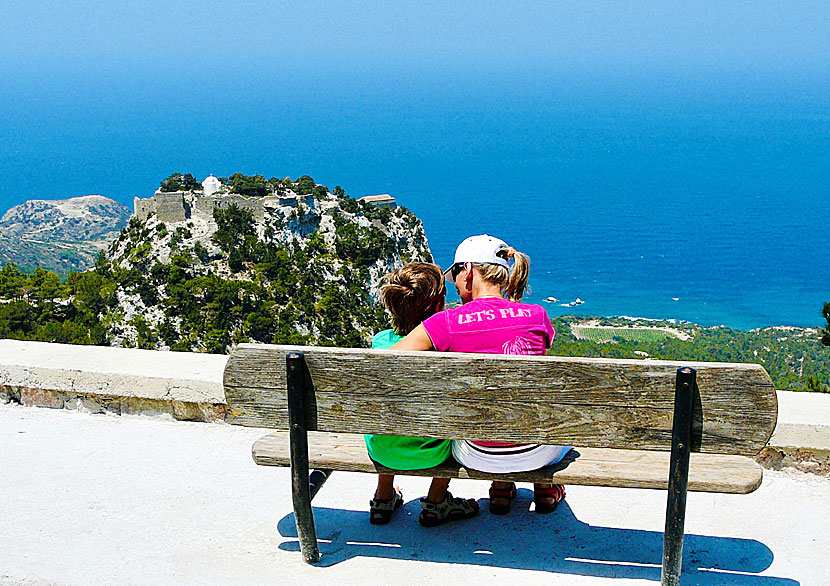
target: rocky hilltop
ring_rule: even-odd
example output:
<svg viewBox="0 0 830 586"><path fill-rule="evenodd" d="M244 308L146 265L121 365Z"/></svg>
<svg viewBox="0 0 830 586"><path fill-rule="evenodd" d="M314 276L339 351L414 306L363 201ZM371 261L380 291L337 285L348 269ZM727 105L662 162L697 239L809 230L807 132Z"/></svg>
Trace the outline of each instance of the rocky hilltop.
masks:
<svg viewBox="0 0 830 586"><path fill-rule="evenodd" d="M0 269L0 337L59 342L222 353L243 342L367 346L376 331L388 326L388 319L376 302L378 282L385 273L409 261L430 261L432 257L421 221L387 195L356 201L337 186L332 192L306 175L296 180L237 175L222 179L211 177L200 183L191 176L175 174L161 182L161 187L151 198L135 199L135 213L89 270L69 273L62 282L55 272L38 268L28 274L12 263ZM111 233L101 218L109 217L112 223L123 221L119 205L97 195L63 202L28 202L5 216L6 238L59 245L88 238L98 249ZM8 259L20 263L19 255Z"/></svg>
<svg viewBox="0 0 830 586"><path fill-rule="evenodd" d="M380 207L350 198L338 188L332 193L306 176L294 184L283 179L278 192L263 196L247 196L236 193L215 193L207 196L201 191L158 192L151 198L135 200L136 213L109 249L107 262L95 270L115 283L102 316L109 344L151 348L221 352L241 341L350 345L367 345L376 329L386 327L387 319L375 302L378 283L383 274L409 261L432 261L422 223L403 207Z"/></svg>
<svg viewBox="0 0 830 586"><path fill-rule="evenodd" d="M31 200L12 208L6 212L0 221L0 265L12 262L29 271L37 266L55 271L62 276L72 271L85 270L93 266L100 251L107 248L126 224L130 216L129 208L99 194L60 200Z"/></svg>

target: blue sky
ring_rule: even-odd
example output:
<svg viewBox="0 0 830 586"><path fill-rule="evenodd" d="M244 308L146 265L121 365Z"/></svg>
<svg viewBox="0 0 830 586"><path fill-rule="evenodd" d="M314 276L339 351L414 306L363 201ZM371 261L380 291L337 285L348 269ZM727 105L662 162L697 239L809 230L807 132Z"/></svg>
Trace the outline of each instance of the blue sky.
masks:
<svg viewBox="0 0 830 586"><path fill-rule="evenodd" d="M239 75L241 80L264 70L275 74L363 76L379 72L416 77L419 72L480 73L509 70L559 72L578 70L620 74L655 71L675 71L692 75L748 70L792 77L827 76L830 69L830 3L824 2L353 2L255 2L121 1L95 2L3 1L3 33L0 37L0 65L5 74L19 74L30 79L48 72L60 76L82 72L104 78L130 75Z"/></svg>
<svg viewBox="0 0 830 586"><path fill-rule="evenodd" d="M774 127L781 117L802 119L827 130L830 89L830 2L340 2L158 1L57 2L0 0L3 27L0 36L0 170L5 186L0 188L0 210L32 197L58 197L98 192L130 203L134 194L145 194L171 171L303 174L362 190L390 189L359 179L378 175L402 178L401 169L384 160L372 168L354 163L382 155L418 168L424 158L445 164L449 156L486 143L497 149L480 154L487 163L513 166L526 148L529 162L546 126L573 113L600 129L641 119L643 129L664 127L666 119L696 120L690 132L704 137L724 127L724 119L707 122L703 117L735 106L729 125L750 118L760 130ZM781 161L804 157L803 139ZM805 162L805 170L826 159L826 148ZM578 144L602 141L595 132ZM502 152L512 144L511 159L500 160ZM421 129L419 142L413 142L412 130Z"/></svg>

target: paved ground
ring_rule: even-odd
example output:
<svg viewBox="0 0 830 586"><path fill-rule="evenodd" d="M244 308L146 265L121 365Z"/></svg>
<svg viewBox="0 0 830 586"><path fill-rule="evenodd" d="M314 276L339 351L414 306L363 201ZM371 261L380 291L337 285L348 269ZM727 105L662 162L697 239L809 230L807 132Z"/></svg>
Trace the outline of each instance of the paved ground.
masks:
<svg viewBox="0 0 830 586"><path fill-rule="evenodd" d="M0 404L0 583L5 585L224 584L424 584L657 584L659 579L665 499L663 491L569 487L566 504L549 517L526 512L531 491L521 489L515 510L505 519L486 513L486 483L453 480L455 494L480 498L484 512L474 520L428 530L417 525L418 501L427 486L424 479L400 478L407 504L388 527L371 527L366 510L374 479L367 475L336 473L314 502L324 558L322 567L309 567L300 560L291 511L288 470L256 467L250 457L250 444L263 432L217 424L186 423L127 416L108 416ZM750 496L689 494L683 585L816 586L830 583L830 480L795 472L767 472L763 486Z"/></svg>

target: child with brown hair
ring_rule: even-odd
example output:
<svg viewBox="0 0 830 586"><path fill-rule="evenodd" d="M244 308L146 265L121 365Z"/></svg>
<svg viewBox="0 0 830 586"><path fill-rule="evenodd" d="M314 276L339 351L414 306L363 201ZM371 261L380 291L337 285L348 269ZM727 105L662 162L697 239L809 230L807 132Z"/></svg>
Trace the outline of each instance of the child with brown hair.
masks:
<svg viewBox="0 0 830 586"><path fill-rule="evenodd" d="M393 328L375 334L371 348L387 349L402 339L425 319L443 310L446 291L443 273L437 265L426 263L411 263L386 275L379 291L381 304L390 312ZM427 438L376 435L366 435L365 439L370 458L385 467L401 470L411 470L429 468L444 462L451 455L451 441ZM427 498L421 500L423 510L418 520L422 525L431 526L454 520L473 517L478 513L477 501L454 498L447 490L449 478L433 478ZM380 474L374 498L370 502L370 523L379 525L388 523L393 512L403 505L403 495L394 488L394 474ZM430 498L440 495L438 499Z"/></svg>

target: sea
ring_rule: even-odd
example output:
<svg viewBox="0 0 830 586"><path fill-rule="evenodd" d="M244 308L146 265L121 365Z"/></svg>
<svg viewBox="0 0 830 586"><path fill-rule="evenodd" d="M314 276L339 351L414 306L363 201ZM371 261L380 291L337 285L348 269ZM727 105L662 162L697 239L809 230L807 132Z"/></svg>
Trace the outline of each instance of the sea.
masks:
<svg viewBox="0 0 830 586"><path fill-rule="evenodd" d="M646 317L744 329L781 325L811 327L825 324L820 311L830 295L830 80L731 75L702 80L679 76L536 76L533 85L518 77L491 81L482 72L473 77L406 79L253 79L230 86L222 79L114 78L90 91L90 79L65 78L56 93L26 82L0 97L0 210L33 198L55 199L98 193L132 206L133 197L150 197L162 179L174 172L226 176L234 172L296 178L306 173L331 189L340 184L352 197L388 193L422 219L436 262L447 267L460 240L478 232L496 235L532 258L529 302L540 303L552 314Z"/></svg>

